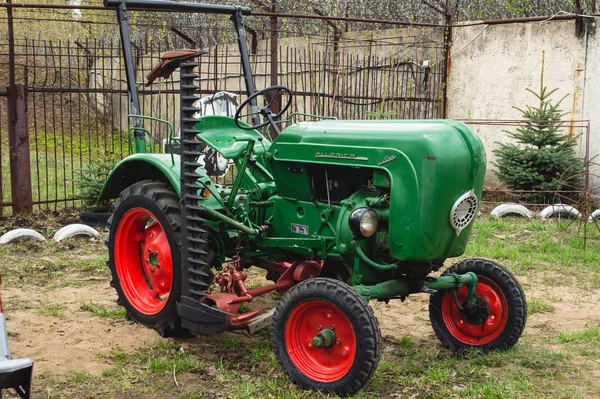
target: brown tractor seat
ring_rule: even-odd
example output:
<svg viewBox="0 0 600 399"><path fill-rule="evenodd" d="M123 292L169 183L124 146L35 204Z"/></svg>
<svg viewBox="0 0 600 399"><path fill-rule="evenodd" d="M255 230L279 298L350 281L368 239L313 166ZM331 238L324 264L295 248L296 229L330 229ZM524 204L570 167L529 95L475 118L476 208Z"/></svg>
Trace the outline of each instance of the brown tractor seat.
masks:
<svg viewBox="0 0 600 399"><path fill-rule="evenodd" d="M146 87L152 84L156 78L161 77L167 78L177 69L182 62L207 53L207 51L187 49L172 51L162 53L159 61L147 76L147 80Z"/></svg>

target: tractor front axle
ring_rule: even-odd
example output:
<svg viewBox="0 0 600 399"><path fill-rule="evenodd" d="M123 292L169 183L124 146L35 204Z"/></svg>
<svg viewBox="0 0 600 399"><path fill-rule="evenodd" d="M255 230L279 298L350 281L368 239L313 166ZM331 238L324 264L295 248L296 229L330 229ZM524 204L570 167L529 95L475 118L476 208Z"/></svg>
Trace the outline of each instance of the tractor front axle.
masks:
<svg viewBox="0 0 600 399"><path fill-rule="evenodd" d="M466 286L468 291L468 304L475 304L476 300L475 291L478 279L476 273L468 272L464 274L451 274L440 276L431 276L427 277L423 280L395 279L386 281L378 284L369 286L363 285L358 285L354 286L355 290L368 301L372 299L385 300L393 298L404 297L415 293L435 291L461 288L462 286Z"/></svg>

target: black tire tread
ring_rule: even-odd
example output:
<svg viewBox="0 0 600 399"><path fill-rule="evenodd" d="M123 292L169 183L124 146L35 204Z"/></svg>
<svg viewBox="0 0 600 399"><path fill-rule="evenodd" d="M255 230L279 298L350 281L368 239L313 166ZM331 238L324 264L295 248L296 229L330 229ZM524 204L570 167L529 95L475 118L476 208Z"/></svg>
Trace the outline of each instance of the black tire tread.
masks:
<svg viewBox="0 0 600 399"><path fill-rule="evenodd" d="M517 342L524 330L526 324L527 314L526 298L522 288L513 274L505 268L497 263L486 259L478 258L464 260L455 264L446 270L442 275L446 275L451 273L462 274L470 271L494 281L503 291L507 304L509 314L506 326L498 338L487 344L476 347L484 351L499 350L506 350L510 348ZM438 291L430 296L429 309L430 320L433 330L443 346L453 351L475 347L461 342L452 336L442 319L442 301L446 291Z"/></svg>
<svg viewBox="0 0 600 399"><path fill-rule="evenodd" d="M179 198L169 184L159 181L145 180L136 183L128 187L121 192L119 198L113 203L113 213L107 223L110 233L105 243L109 248L109 257L107 265L111 271L112 278L110 284L117 292L118 296L117 303L126 308L127 318L154 329L162 336L179 336L187 333L181 327L174 303L179 300L179 294L175 294L176 298L170 298L173 302L168 311L157 319L152 317L153 322L148 322L148 318L138 316L133 308L128 305L128 301L120 290L119 280L114 263L111 258L112 254L110 240L112 236L112 228L115 214L125 201L133 196L144 197L154 202L163 213L172 229L177 244L175 248L171 248L172 253L177 250L180 254L181 232L181 214L179 204ZM179 273L180 265L173 263L173 273ZM179 293L180 287L176 285L175 277L173 291Z"/></svg>

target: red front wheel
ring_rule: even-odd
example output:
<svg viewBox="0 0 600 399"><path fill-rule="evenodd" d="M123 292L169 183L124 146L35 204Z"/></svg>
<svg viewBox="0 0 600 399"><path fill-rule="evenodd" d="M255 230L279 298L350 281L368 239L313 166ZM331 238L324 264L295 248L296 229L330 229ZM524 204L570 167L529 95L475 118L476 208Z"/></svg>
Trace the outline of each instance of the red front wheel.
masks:
<svg viewBox="0 0 600 399"><path fill-rule="evenodd" d="M304 388L329 391L339 395L347 395L355 393L366 383L375 370L380 357L381 335L377 321L369 305L357 292L347 285L336 280L325 278L315 278L301 282L288 291L278 306L273 317L272 333L278 360L293 383Z"/></svg>
<svg viewBox="0 0 600 399"><path fill-rule="evenodd" d="M116 289L120 303L125 307L130 317L142 324L155 329L164 335L176 333L180 330L176 307L181 292L180 267L180 214L178 197L167 184L160 182L143 181L135 184L123 191L115 206L114 214L109 221L110 232L108 241L109 255L108 265L112 273L111 285Z"/></svg>
<svg viewBox="0 0 600 399"><path fill-rule="evenodd" d="M452 266L443 274L474 272L478 277L478 283L475 294L476 304L468 304L468 295L466 286L456 290L439 291L431 296L429 308L431 324L436 334L444 346L454 351L465 348L475 347L484 350L507 349L513 346L521 335L525 326L527 314L526 300L522 289L514 276L507 270L495 262L483 259L468 259Z"/></svg>

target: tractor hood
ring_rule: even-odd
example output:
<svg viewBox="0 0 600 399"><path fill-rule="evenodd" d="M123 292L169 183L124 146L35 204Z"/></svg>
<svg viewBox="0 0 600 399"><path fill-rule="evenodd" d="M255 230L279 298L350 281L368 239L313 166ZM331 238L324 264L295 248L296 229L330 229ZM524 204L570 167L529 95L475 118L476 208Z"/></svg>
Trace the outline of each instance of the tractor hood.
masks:
<svg viewBox="0 0 600 399"><path fill-rule="evenodd" d="M480 200L485 172L486 159L484 149L479 139L465 124L448 120L366 121L331 121L298 123L284 130L269 149L275 161L344 165L385 170L389 176L390 196L389 227L390 253L398 260L410 260L441 259L462 254L466 246L472 223L459 232L451 225L450 214L458 199L472 191Z"/></svg>

